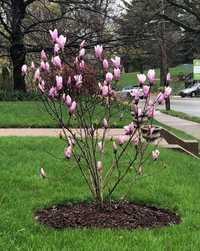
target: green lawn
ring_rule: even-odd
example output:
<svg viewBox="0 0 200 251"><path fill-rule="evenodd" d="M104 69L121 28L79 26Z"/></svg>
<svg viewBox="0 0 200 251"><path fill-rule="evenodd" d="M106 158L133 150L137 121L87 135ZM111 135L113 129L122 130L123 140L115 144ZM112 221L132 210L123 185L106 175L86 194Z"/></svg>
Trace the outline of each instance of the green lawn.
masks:
<svg viewBox="0 0 200 251"><path fill-rule="evenodd" d="M182 81L178 81L177 79L179 75L183 73L184 74L186 75L190 73L191 71L191 69L183 65L179 65L179 66L174 67L169 70L173 79L172 83L171 84L173 90L173 94L177 94L180 90L184 88L184 84ZM138 72L133 72L131 73L123 73L119 83L118 85L118 89L120 89L124 87L133 85L138 83L137 78L137 73L140 73ZM156 69L156 73L157 79L156 83L154 87L154 91L156 91L159 89L160 83L160 79L159 81L160 75L160 70L158 69ZM144 72L147 73L147 71Z"/></svg>
<svg viewBox="0 0 200 251"><path fill-rule="evenodd" d="M162 149L160 161L154 163L150 162L146 164L147 173L154 173L155 175L141 179L133 189L128 199L151 205L155 205L175 211L181 215L182 221L180 225L173 226L159 229L142 229L133 231L119 230L101 230L95 229L73 230L67 229L63 231L56 231L45 227L37 223L33 216L35 210L46 206L65 201L80 201L89 199L88 190L80 176L76 164L72 161L66 162L62 160L63 156L63 142L58 139L42 137L44 138L0 138L1 153L0 158L1 167L0 172L0 212L1 216L0 231L0 250L41 251L57 250L104 251L111 250L115 251L136 250L146 251L176 250L178 251L199 250L200 244L200 211L199 207L200 187L200 165L199 161L183 154ZM41 180L38 173L40 167L44 168L49 176L54 178L47 180ZM117 197L124 191L121 186L119 190L115 195ZM108 150L107 155L107 161L111 158ZM163 170L163 161L168 166ZM50 153L56 155L58 160L51 156Z"/></svg>
<svg viewBox="0 0 200 251"><path fill-rule="evenodd" d="M54 128L59 126L51 117L46 111L44 107L42 102L33 101L33 102L27 101L29 102L0 102L0 128L10 128L8 127L15 128L29 128L27 127L36 128ZM120 104L116 104L113 106L112 117L110 127L122 127L131 121L132 116L129 111L130 108L124 106ZM98 106L96 112L95 120L94 123L99 120L103 119L103 107ZM72 123L72 127L77 127L77 121L73 118ZM120 119L120 114L122 113L125 115ZM65 106L62 111L66 112Z"/></svg>

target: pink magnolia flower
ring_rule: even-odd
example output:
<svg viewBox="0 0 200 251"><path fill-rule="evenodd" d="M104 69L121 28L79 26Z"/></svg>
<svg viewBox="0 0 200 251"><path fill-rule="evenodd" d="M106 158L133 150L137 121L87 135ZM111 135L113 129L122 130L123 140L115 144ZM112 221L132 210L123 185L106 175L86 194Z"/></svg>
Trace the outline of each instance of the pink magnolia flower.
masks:
<svg viewBox="0 0 200 251"><path fill-rule="evenodd" d="M64 154L65 158L70 159L72 156L73 150L72 145L70 145L64 150Z"/></svg>
<svg viewBox="0 0 200 251"><path fill-rule="evenodd" d="M97 166L97 171L100 172L103 170L103 166L101 161L97 161L97 165L96 168Z"/></svg>
<svg viewBox="0 0 200 251"><path fill-rule="evenodd" d="M154 69L150 69L147 74L147 77L150 84L154 84L156 80L156 74Z"/></svg>
<svg viewBox="0 0 200 251"><path fill-rule="evenodd" d="M40 69L44 71L46 70L46 63L42 60L40 64Z"/></svg>
<svg viewBox="0 0 200 251"><path fill-rule="evenodd" d="M64 47L66 43L66 37L62 36L64 35L59 35L61 36L57 37L56 41L60 48L63 49L64 49Z"/></svg>
<svg viewBox="0 0 200 251"><path fill-rule="evenodd" d="M99 45L95 46L95 52L96 58L101 59L103 51L103 46L102 45Z"/></svg>
<svg viewBox="0 0 200 251"><path fill-rule="evenodd" d="M32 60L31 65L31 69L34 70L35 70L35 64Z"/></svg>
<svg viewBox="0 0 200 251"><path fill-rule="evenodd" d="M120 57L116 56L115 56L114 60L113 57L111 60L115 68L120 68L121 66L121 61Z"/></svg>
<svg viewBox="0 0 200 251"><path fill-rule="evenodd" d="M85 40L83 40L80 45L80 48L83 48L85 45Z"/></svg>
<svg viewBox="0 0 200 251"><path fill-rule="evenodd" d="M72 80L71 76L69 76L67 81L67 85L70 85L72 81Z"/></svg>
<svg viewBox="0 0 200 251"><path fill-rule="evenodd" d="M57 89L55 87L51 87L51 89L49 91L49 97L52 98L56 97L57 95Z"/></svg>
<svg viewBox="0 0 200 251"><path fill-rule="evenodd" d="M43 79L42 82L38 84L38 87L42 94L43 93L45 92L45 83Z"/></svg>
<svg viewBox="0 0 200 251"><path fill-rule="evenodd" d="M120 78L121 72L120 68L115 68L114 71L114 76L115 80L119 80Z"/></svg>
<svg viewBox="0 0 200 251"><path fill-rule="evenodd" d="M67 94L63 93L62 98L62 99L65 104L66 100L66 95Z"/></svg>
<svg viewBox="0 0 200 251"><path fill-rule="evenodd" d="M139 89L135 89L130 92L130 93L132 97L133 97L136 102L136 104L139 100L140 96L140 90Z"/></svg>
<svg viewBox="0 0 200 251"><path fill-rule="evenodd" d="M105 71L107 71L109 67L109 64L107 59L104 59L103 62L103 67Z"/></svg>
<svg viewBox="0 0 200 251"><path fill-rule="evenodd" d="M47 60L47 56L45 51L43 49L41 52L41 59L42 61L46 61Z"/></svg>
<svg viewBox="0 0 200 251"><path fill-rule="evenodd" d="M63 87L63 80L62 76L56 76L56 87L58 91L62 89Z"/></svg>
<svg viewBox="0 0 200 251"><path fill-rule="evenodd" d="M125 142L125 136L123 135L119 135L116 140L117 144L119 145L123 145Z"/></svg>
<svg viewBox="0 0 200 251"><path fill-rule="evenodd" d="M169 97L171 95L172 91L171 87L167 86L169 87L165 87L164 93L164 97L165 99Z"/></svg>
<svg viewBox="0 0 200 251"><path fill-rule="evenodd" d="M69 112L71 115L74 114L77 106L77 104L74 100L69 108Z"/></svg>
<svg viewBox="0 0 200 251"><path fill-rule="evenodd" d="M59 45L56 43L54 46L54 54L57 54L60 50L61 49Z"/></svg>
<svg viewBox="0 0 200 251"><path fill-rule="evenodd" d="M84 57L85 55L85 49L83 47L79 52L79 57Z"/></svg>
<svg viewBox="0 0 200 251"><path fill-rule="evenodd" d="M50 66L48 62L46 62L45 68L46 66L46 71L48 71L49 73L50 67Z"/></svg>
<svg viewBox="0 0 200 251"><path fill-rule="evenodd" d="M68 94L66 97L66 101L65 102L68 107L70 107L72 103L72 100L70 96Z"/></svg>
<svg viewBox="0 0 200 251"><path fill-rule="evenodd" d="M50 30L49 31L53 42L56 42L58 37L58 33L57 29L54 29L54 31Z"/></svg>
<svg viewBox="0 0 200 251"><path fill-rule="evenodd" d="M106 74L106 80L107 82L111 82L113 79L113 74L109 72L107 73Z"/></svg>
<svg viewBox="0 0 200 251"><path fill-rule="evenodd" d="M26 64L24 64L21 69L22 74L23 76L27 75L28 68Z"/></svg>
<svg viewBox="0 0 200 251"><path fill-rule="evenodd" d="M115 154L117 151L117 145L115 141L114 141L112 145L112 147Z"/></svg>
<svg viewBox="0 0 200 251"><path fill-rule="evenodd" d="M103 121L103 125L104 129L107 129L108 127L108 122L106 118L104 118Z"/></svg>
<svg viewBox="0 0 200 251"><path fill-rule="evenodd" d="M102 153L104 151L104 147L102 142L98 142L98 148L100 153Z"/></svg>
<svg viewBox="0 0 200 251"><path fill-rule="evenodd" d="M146 80L146 75L144 74L137 74L137 77L140 84L144 84Z"/></svg>
<svg viewBox="0 0 200 251"><path fill-rule="evenodd" d="M168 71L166 78L167 82L170 82L171 80L171 75Z"/></svg>
<svg viewBox="0 0 200 251"><path fill-rule="evenodd" d="M40 73L40 69L39 68L35 71L34 78L35 81L40 81L41 78Z"/></svg>
<svg viewBox="0 0 200 251"><path fill-rule="evenodd" d="M155 114L155 106L153 105L149 105L147 108L147 115L149 118L153 118Z"/></svg>
<svg viewBox="0 0 200 251"><path fill-rule="evenodd" d="M53 65L59 68L63 67L62 66L61 60L59 56L54 56L56 57L53 57L52 61Z"/></svg>
<svg viewBox="0 0 200 251"><path fill-rule="evenodd" d="M149 93L150 87L146 85L143 86L143 91L144 97L148 97Z"/></svg>
<svg viewBox="0 0 200 251"><path fill-rule="evenodd" d="M153 150L152 153L152 158L154 161L158 159L160 154L159 150L157 149L155 150Z"/></svg>
<svg viewBox="0 0 200 251"><path fill-rule="evenodd" d="M82 82L82 76L80 73L79 75L75 75L74 78L76 82L76 86L79 87L81 86Z"/></svg>
<svg viewBox="0 0 200 251"><path fill-rule="evenodd" d="M132 121L132 123L128 124L130 125L124 126L125 135L132 135L135 129L135 127L133 123Z"/></svg>
<svg viewBox="0 0 200 251"><path fill-rule="evenodd" d="M47 177L46 173L43 168L40 168L40 177L42 178L46 178Z"/></svg>
<svg viewBox="0 0 200 251"><path fill-rule="evenodd" d="M156 99L158 103L158 104L162 104L165 98L163 93L161 92L160 92L157 97Z"/></svg>
<svg viewBox="0 0 200 251"><path fill-rule="evenodd" d="M85 64L84 60L82 60L79 65L81 70L84 70L85 68Z"/></svg>
<svg viewBox="0 0 200 251"><path fill-rule="evenodd" d="M107 85L103 85L101 89L102 93L103 98L104 97L107 97L109 94L109 87Z"/></svg>

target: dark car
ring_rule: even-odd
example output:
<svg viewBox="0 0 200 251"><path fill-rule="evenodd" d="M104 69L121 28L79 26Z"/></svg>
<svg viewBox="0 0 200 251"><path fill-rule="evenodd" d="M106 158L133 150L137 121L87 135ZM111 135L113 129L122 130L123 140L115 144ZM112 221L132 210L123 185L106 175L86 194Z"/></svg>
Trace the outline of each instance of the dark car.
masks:
<svg viewBox="0 0 200 251"><path fill-rule="evenodd" d="M180 91L180 93L179 93L181 97L191 97L200 96L200 82L194 84L192 84L188 87Z"/></svg>

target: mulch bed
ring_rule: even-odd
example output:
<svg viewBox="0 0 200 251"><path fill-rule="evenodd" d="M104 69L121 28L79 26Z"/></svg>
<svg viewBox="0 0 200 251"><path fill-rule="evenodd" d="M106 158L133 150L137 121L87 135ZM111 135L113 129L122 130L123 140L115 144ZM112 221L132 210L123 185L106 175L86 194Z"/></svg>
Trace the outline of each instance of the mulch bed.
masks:
<svg viewBox="0 0 200 251"><path fill-rule="evenodd" d="M83 203L75 204L69 203L65 205L60 205L54 206L50 208L40 210L36 212L35 217L39 222L49 227L57 229L72 228L93 228L128 229L128 230L140 228L149 228L169 226L173 224L179 224L181 220L178 215L168 210L136 204L131 202L124 202L120 204L118 203L112 203L111 208L106 202L103 209L99 209L95 204L91 203Z"/></svg>

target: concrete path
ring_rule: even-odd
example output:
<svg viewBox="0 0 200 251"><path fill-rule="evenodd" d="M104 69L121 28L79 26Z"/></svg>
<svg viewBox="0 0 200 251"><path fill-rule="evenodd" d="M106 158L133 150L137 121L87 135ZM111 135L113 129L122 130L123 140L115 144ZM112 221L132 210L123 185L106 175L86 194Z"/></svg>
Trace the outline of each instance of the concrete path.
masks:
<svg viewBox="0 0 200 251"><path fill-rule="evenodd" d="M162 112L157 112L155 118L159 122L171 127L175 128L193 136L194 137L200 140L200 124L190 121L182 119L176 117L161 113Z"/></svg>

